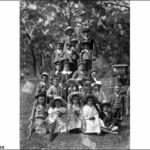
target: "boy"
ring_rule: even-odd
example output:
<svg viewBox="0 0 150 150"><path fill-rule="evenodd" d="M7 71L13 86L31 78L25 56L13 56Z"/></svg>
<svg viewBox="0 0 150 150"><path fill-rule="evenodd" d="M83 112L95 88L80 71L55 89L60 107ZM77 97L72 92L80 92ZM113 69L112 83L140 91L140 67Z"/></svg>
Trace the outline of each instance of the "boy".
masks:
<svg viewBox="0 0 150 150"><path fill-rule="evenodd" d="M58 42L57 45L57 47L53 54L52 59L52 60L54 63L58 62L62 63L62 62L64 58L63 45L63 43L62 42Z"/></svg>
<svg viewBox="0 0 150 150"><path fill-rule="evenodd" d="M81 51L80 56L80 60L84 62L85 64L85 70L87 70L89 72L92 68L92 50L90 50L89 43L88 41L84 41L83 44L83 48L85 48Z"/></svg>
<svg viewBox="0 0 150 150"><path fill-rule="evenodd" d="M116 84L114 88L114 93L111 97L110 102L111 106L111 110L113 114L113 117L119 121L120 120L121 122L122 118L123 107L124 101L124 97L121 92L121 84Z"/></svg>
<svg viewBox="0 0 150 150"><path fill-rule="evenodd" d="M109 111L111 106L110 103L104 102L106 103L102 103L101 108L102 112L101 110L100 117L103 121L106 129L108 129L108 130L113 132L118 131L118 128L116 120L114 120L112 115L110 111Z"/></svg>
<svg viewBox="0 0 150 150"><path fill-rule="evenodd" d="M80 85L83 86L84 79L85 80L88 76L88 75L84 68L84 62L79 62L78 69L78 70L74 72L73 77L73 78L77 80Z"/></svg>

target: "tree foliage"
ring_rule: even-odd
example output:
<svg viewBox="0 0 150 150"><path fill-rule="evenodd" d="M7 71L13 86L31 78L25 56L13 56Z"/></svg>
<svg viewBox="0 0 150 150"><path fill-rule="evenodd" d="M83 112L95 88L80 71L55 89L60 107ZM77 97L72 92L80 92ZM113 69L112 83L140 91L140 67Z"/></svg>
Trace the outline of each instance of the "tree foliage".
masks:
<svg viewBox="0 0 150 150"><path fill-rule="evenodd" d="M21 68L26 68L34 71L34 76L40 70L41 63L41 52L45 53L44 54L45 60L51 70L51 56L55 48L57 41L64 35L64 30L67 26L71 26L75 28L75 32L79 38L81 35L81 30L87 25L91 27L92 32L92 36L95 40L97 45L98 50L98 54L105 60L105 62L111 65L115 63L129 63L129 59L130 51L129 53L130 41L130 12L129 1L119 0L81 0L48 0L44 1L36 0L22 0L20 3L20 50Z"/></svg>

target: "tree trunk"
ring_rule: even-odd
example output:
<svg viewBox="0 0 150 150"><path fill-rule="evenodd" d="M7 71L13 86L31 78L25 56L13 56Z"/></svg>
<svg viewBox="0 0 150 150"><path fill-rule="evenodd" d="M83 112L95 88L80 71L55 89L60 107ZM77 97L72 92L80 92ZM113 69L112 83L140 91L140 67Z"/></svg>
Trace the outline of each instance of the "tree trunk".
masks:
<svg viewBox="0 0 150 150"><path fill-rule="evenodd" d="M36 77L37 76L37 72L36 61L35 54L32 46L30 44L30 48L33 60L33 68L34 76Z"/></svg>

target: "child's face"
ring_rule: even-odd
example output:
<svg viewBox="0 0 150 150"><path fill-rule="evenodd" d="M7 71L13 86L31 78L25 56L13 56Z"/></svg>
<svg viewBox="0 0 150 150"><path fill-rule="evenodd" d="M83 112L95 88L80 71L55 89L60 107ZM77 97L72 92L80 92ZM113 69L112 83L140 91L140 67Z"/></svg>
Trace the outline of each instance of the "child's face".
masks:
<svg viewBox="0 0 150 150"><path fill-rule="evenodd" d="M93 99L92 98L88 98L87 104L90 106L93 106Z"/></svg>
<svg viewBox="0 0 150 150"><path fill-rule="evenodd" d="M41 97L38 98L38 103L42 105L44 104L44 102L45 98L41 96Z"/></svg>
<svg viewBox="0 0 150 150"><path fill-rule="evenodd" d="M109 111L109 107L107 106L103 106L103 110L104 112L108 112Z"/></svg>
<svg viewBox="0 0 150 150"><path fill-rule="evenodd" d="M63 45L59 44L57 45L57 49L62 50L62 46Z"/></svg>
<svg viewBox="0 0 150 150"><path fill-rule="evenodd" d="M121 87L117 86L115 86L114 90L116 93L120 93Z"/></svg>
<svg viewBox="0 0 150 150"><path fill-rule="evenodd" d="M76 42L72 42L72 46L75 47L76 47L77 43Z"/></svg>
<svg viewBox="0 0 150 150"><path fill-rule="evenodd" d="M85 44L84 47L84 49L89 49L89 45L87 44Z"/></svg>
<svg viewBox="0 0 150 150"><path fill-rule="evenodd" d="M47 76L43 75L42 77L42 81L45 82L48 80Z"/></svg>
<svg viewBox="0 0 150 150"><path fill-rule="evenodd" d="M99 91L100 89L100 87L96 85L95 84L94 89L95 91Z"/></svg>
<svg viewBox="0 0 150 150"><path fill-rule="evenodd" d="M70 50L71 49L71 45L66 45L67 50Z"/></svg>
<svg viewBox="0 0 150 150"><path fill-rule="evenodd" d="M74 87L74 83L72 82L70 82L69 86L72 87Z"/></svg>
<svg viewBox="0 0 150 150"><path fill-rule="evenodd" d="M84 68L83 64L82 66L81 64L79 67L79 71L80 69L82 71Z"/></svg>
<svg viewBox="0 0 150 150"><path fill-rule="evenodd" d="M73 99L73 104L76 104L74 105L78 104L79 99L78 96L74 96Z"/></svg>
<svg viewBox="0 0 150 150"><path fill-rule="evenodd" d="M91 75L92 77L96 77L96 72L92 72Z"/></svg>
<svg viewBox="0 0 150 150"><path fill-rule="evenodd" d="M58 100L56 100L55 103L55 107L59 108L60 106L61 108L61 102Z"/></svg>
<svg viewBox="0 0 150 150"><path fill-rule="evenodd" d="M69 70L69 66L70 65L66 64L65 63L64 67L63 71L64 70L68 71Z"/></svg>
<svg viewBox="0 0 150 150"><path fill-rule="evenodd" d="M56 86L58 85L58 80L56 79L53 80L53 85Z"/></svg>
<svg viewBox="0 0 150 150"><path fill-rule="evenodd" d="M61 66L60 65L56 65L56 70L59 71L61 70Z"/></svg>

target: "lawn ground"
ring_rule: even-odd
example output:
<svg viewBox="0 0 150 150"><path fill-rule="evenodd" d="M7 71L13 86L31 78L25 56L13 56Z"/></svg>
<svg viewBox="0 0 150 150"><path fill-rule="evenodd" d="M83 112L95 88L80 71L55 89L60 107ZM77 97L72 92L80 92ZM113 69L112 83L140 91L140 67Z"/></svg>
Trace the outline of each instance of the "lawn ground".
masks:
<svg viewBox="0 0 150 150"><path fill-rule="evenodd" d="M58 135L53 142L49 142L48 136L44 135L33 134L33 135L30 140L27 140L28 132L29 119L34 100L34 95L36 87L33 91L32 93L34 94L27 94L20 91L20 149L129 149L130 139L130 128L129 117L125 117L122 123L122 128L118 135L113 135L107 134L99 136L95 135L90 135L86 136L81 134L75 134L63 133ZM20 89L22 89L22 88L25 83L25 81L21 81L20 85ZM32 80L31 82L35 84L35 87L37 86L38 80ZM105 88L105 92L107 93L108 97L110 92Z"/></svg>

